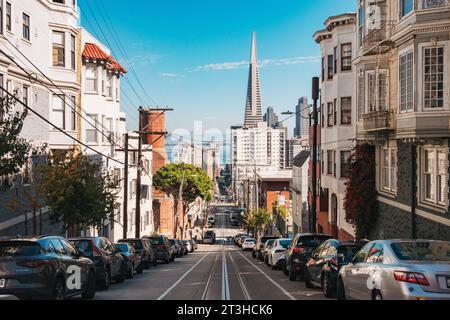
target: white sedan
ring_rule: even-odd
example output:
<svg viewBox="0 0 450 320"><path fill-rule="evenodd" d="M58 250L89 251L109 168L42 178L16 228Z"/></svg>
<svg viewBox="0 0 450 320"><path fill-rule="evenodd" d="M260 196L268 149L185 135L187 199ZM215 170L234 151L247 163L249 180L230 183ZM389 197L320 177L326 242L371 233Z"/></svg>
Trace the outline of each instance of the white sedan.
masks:
<svg viewBox="0 0 450 320"><path fill-rule="evenodd" d="M256 240L257 239L251 238L245 238L245 239L242 244L242 249L243 251L252 250L255 244Z"/></svg>
<svg viewBox="0 0 450 320"><path fill-rule="evenodd" d="M283 239L276 239L271 247L269 248L268 253L268 265L275 269L282 267L283 260L285 259L285 253L287 249L291 242L291 239L285 238L281 238Z"/></svg>

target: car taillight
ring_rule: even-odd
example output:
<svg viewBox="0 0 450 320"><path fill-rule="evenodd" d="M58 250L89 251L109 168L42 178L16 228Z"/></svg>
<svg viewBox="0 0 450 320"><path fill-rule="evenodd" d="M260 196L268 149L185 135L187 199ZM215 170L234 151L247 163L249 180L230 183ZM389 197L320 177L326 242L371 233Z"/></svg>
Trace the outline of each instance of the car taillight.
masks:
<svg viewBox="0 0 450 320"><path fill-rule="evenodd" d="M300 248L297 247L293 248L293 253L300 253L305 251L305 249L304 248Z"/></svg>
<svg viewBox="0 0 450 320"><path fill-rule="evenodd" d="M17 265L28 268L35 269L50 264L50 261L48 260L38 260L36 261L22 261L17 263Z"/></svg>
<svg viewBox="0 0 450 320"><path fill-rule="evenodd" d="M421 273L411 272L398 271L394 272L394 277L396 281L411 283L420 284L418 285L428 286L430 285L426 277Z"/></svg>

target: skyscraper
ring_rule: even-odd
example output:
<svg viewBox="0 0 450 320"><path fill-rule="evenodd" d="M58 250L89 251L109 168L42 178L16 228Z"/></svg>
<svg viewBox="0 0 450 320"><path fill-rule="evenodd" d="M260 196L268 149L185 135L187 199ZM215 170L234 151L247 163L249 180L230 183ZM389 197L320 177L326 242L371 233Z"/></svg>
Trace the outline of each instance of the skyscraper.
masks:
<svg viewBox="0 0 450 320"><path fill-rule="evenodd" d="M307 138L309 134L309 116L308 99L307 97L303 97L301 98L300 98L297 106L296 107L296 125L294 133L295 138Z"/></svg>
<svg viewBox="0 0 450 320"><path fill-rule="evenodd" d="M257 60L256 43L256 36L254 31L252 37L251 53L250 60L249 75L247 96L245 118L244 127L249 128L253 128L258 126L258 122L262 122L263 121L261 105L260 83L259 74L259 69Z"/></svg>
<svg viewBox="0 0 450 320"><path fill-rule="evenodd" d="M268 127L277 127L278 125L278 120L279 122L278 116L274 111L273 107L268 107L267 110L266 114L264 116L264 121L267 123Z"/></svg>

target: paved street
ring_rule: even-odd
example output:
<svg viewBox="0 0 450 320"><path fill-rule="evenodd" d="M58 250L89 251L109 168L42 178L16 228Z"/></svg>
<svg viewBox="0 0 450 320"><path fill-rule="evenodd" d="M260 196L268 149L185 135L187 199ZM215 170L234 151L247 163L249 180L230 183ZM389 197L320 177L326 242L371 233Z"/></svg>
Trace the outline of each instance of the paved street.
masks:
<svg viewBox="0 0 450 320"><path fill-rule="evenodd" d="M200 245L197 251L168 265L161 264L122 284L118 285L113 284L108 291L101 291L97 293L96 299L105 300L111 299L162 300L290 300L325 299L319 289L308 290L302 281L290 282L282 272L272 270L262 263L252 258L250 252L243 252L231 243L228 243L222 238L236 234L239 230L230 228L229 217L219 212L216 216L216 223L220 228L215 229L218 239L218 245Z"/></svg>

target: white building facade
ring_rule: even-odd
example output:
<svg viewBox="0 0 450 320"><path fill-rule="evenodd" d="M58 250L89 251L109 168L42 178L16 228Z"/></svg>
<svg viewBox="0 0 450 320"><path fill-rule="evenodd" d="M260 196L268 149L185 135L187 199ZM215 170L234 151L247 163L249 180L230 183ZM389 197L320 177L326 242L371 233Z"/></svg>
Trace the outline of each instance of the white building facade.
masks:
<svg viewBox="0 0 450 320"><path fill-rule="evenodd" d="M331 17L325 21L325 29L315 33L314 38L321 48L322 65L321 84L321 111L322 116L321 139L321 158L322 162L321 183L321 188L328 191L328 230L320 230L329 233L336 237L345 238L354 238L354 228L345 221L344 201L346 188L345 184L348 173L348 165L352 150L355 144L356 134L356 122L355 79L355 75L352 63L356 50L355 42L356 26L356 14L350 13Z"/></svg>

